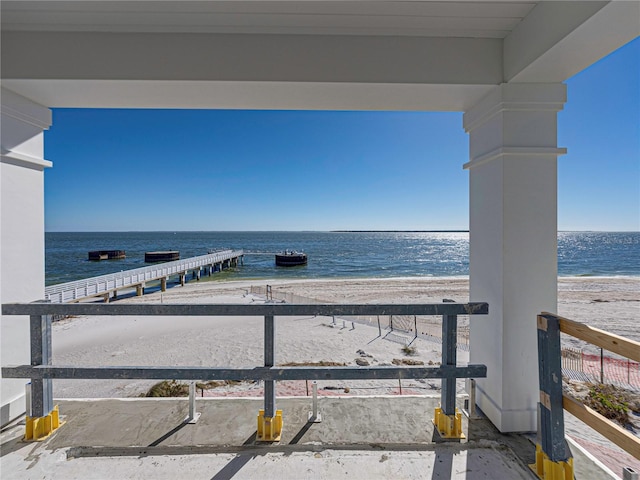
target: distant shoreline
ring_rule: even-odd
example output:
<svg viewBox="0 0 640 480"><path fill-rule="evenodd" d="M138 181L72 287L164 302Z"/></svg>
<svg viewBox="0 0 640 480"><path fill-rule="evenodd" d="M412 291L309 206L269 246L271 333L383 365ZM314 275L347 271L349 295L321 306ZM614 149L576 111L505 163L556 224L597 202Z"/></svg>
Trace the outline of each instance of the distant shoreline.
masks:
<svg viewBox="0 0 640 480"><path fill-rule="evenodd" d="M330 233L469 233L469 230L331 230Z"/></svg>
<svg viewBox="0 0 640 480"><path fill-rule="evenodd" d="M45 231L45 234L131 234L148 234L160 233L162 234L173 233L238 233L242 234L247 233L469 233L470 229L436 230L350 230L339 229L337 230L122 230L114 230L104 231L100 230L82 231L61 231L55 230L49 231ZM560 233L640 233L640 230L556 230Z"/></svg>

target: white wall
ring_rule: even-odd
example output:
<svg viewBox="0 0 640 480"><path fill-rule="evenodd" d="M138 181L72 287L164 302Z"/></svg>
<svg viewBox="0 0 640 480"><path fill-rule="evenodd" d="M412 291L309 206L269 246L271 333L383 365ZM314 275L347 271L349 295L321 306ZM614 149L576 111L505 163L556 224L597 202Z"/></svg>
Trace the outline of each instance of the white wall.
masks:
<svg viewBox="0 0 640 480"><path fill-rule="evenodd" d="M52 165L44 159L43 132L51 123L51 115L49 110L3 88L1 94L1 107L2 123L0 173L0 303L28 302L44 298L44 169ZM27 317L3 316L0 325L1 365L21 364L30 363L29 340L29 322ZM1 379L1 425L25 412L24 394L26 381Z"/></svg>

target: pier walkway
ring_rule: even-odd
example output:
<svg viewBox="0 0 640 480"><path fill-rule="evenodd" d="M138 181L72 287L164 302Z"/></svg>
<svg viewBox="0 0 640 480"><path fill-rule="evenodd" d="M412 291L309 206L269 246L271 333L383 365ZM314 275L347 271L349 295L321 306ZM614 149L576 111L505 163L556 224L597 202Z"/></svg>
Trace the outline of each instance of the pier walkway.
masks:
<svg viewBox="0 0 640 480"><path fill-rule="evenodd" d="M116 298L118 290L130 288L135 288L138 296L143 295L146 282L155 281L160 281L161 290L165 292L168 278L173 275L178 275L182 286L185 282L190 271L193 277L199 280L203 270L207 275L231 266L236 266L243 260L244 250L225 250L177 261L161 263L150 266L59 284L49 286L45 288L45 299L53 303L61 303L74 302L93 297L102 297L107 303L112 296Z"/></svg>

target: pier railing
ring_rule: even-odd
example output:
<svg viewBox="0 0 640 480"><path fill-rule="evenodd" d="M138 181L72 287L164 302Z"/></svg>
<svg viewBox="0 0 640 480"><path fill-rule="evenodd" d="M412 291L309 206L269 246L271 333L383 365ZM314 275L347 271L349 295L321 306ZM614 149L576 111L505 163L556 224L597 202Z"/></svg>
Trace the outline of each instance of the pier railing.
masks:
<svg viewBox="0 0 640 480"><path fill-rule="evenodd" d="M165 278L208 266L221 265L225 262L240 258L244 255L243 250L225 250L208 254L175 261L161 263L111 274L93 277L81 280L48 286L45 290L45 299L53 303L73 302L85 298L106 295L121 289L135 287L144 283Z"/></svg>
<svg viewBox="0 0 640 480"><path fill-rule="evenodd" d="M563 411L567 411L636 458L640 460L640 439L579 401L563 393L562 371L561 332L635 361L640 362L640 343L551 313L544 312L537 316L540 391L539 414L539 436L536 454L536 463L533 467L540 478L572 478L573 467L571 455L565 441Z"/></svg>
<svg viewBox="0 0 640 480"><path fill-rule="evenodd" d="M31 365L2 366L2 377L31 379L31 419L45 419L55 413L52 395L52 380L57 379L153 379L160 380L175 379L196 381L223 380L243 380L264 381L264 418L270 421L276 416L275 382L281 380L341 380L442 378L441 412L446 424L443 430L447 436L460 413L455 409L456 379L486 377L486 365L458 366L456 354L457 315L483 315L488 313L487 303L399 304L193 304L121 304L81 303L67 304L33 303L28 304L6 304L2 306L2 315L24 315L30 317ZM264 317L264 364L253 368L151 366L96 366L86 367L53 365L52 360L52 315L93 316L239 316ZM276 366L276 318L284 316L342 316L346 315L431 315L442 316L442 360L440 366L426 367L417 366L299 367ZM267 441L275 438L267 435Z"/></svg>

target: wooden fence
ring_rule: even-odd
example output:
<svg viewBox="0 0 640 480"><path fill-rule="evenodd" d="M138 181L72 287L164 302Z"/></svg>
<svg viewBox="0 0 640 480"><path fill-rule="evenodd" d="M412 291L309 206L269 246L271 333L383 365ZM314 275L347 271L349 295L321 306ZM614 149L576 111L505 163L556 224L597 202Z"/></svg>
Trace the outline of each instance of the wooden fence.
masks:
<svg viewBox="0 0 640 480"><path fill-rule="evenodd" d="M560 344L560 332L567 334L635 362L640 362L640 343L590 326L549 313L544 312L537 316L540 391L539 414L539 441L537 451L535 469L540 478L549 478L547 469L571 479L573 467L570 453L564 438L564 409L636 458L640 459L640 439L625 429L614 423L577 400L563 393L562 384L562 362L564 358ZM568 350L566 356L568 362L578 361L576 351ZM584 356L581 356L582 361L584 369ZM560 476L552 478L565 478Z"/></svg>

